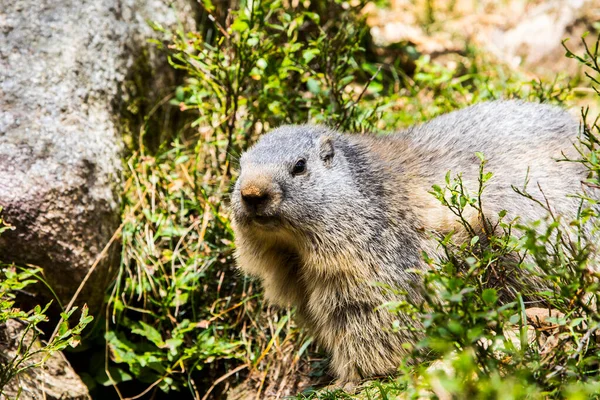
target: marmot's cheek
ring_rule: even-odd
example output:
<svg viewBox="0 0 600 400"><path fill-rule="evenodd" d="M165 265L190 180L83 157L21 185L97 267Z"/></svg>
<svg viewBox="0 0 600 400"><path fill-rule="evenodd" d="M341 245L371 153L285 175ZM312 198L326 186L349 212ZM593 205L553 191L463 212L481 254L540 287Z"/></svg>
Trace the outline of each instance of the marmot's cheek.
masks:
<svg viewBox="0 0 600 400"><path fill-rule="evenodd" d="M235 235L237 236L241 234L245 235L252 231L253 220L243 213L235 214L235 212L232 216L231 225Z"/></svg>
<svg viewBox="0 0 600 400"><path fill-rule="evenodd" d="M232 201L231 209L232 213L232 223L234 223L238 226L244 226L249 224L250 217L238 201Z"/></svg>
<svg viewBox="0 0 600 400"><path fill-rule="evenodd" d="M239 190L237 190L232 193L231 198L231 207L230 205L233 215L233 217L238 219L239 220L244 219L242 218L247 218L246 211L244 208Z"/></svg>

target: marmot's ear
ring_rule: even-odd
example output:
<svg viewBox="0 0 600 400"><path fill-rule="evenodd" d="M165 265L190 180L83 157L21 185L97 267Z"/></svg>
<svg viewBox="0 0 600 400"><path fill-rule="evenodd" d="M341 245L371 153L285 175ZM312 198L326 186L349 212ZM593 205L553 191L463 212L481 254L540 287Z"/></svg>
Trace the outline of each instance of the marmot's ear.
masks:
<svg viewBox="0 0 600 400"><path fill-rule="evenodd" d="M333 159L334 153L333 138L329 136L325 136L320 138L319 147L319 154L321 159L326 165L330 165Z"/></svg>

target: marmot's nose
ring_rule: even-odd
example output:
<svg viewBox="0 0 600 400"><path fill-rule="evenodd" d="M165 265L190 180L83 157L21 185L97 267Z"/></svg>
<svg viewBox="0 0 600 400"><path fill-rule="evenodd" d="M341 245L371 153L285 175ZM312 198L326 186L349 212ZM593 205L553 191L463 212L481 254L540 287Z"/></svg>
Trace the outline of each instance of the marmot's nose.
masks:
<svg viewBox="0 0 600 400"><path fill-rule="evenodd" d="M245 187L241 191L241 196L244 203L248 206L256 210L267 205L270 199L270 196L267 190L253 185Z"/></svg>

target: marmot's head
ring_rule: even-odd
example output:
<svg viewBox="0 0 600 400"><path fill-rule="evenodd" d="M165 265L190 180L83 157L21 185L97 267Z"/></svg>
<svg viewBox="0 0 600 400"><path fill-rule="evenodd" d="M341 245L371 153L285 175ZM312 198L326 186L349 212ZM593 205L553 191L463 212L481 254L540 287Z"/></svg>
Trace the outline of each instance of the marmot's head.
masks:
<svg viewBox="0 0 600 400"><path fill-rule="evenodd" d="M336 151L335 143L341 136L324 126L283 126L262 137L257 144L242 155L240 162L241 171L232 194L232 207L234 220L237 225L251 226L266 230L275 230L280 228L307 229L311 224L323 219L328 209L335 205L335 197L342 191L349 178L347 173L343 173L345 161L341 153Z"/></svg>

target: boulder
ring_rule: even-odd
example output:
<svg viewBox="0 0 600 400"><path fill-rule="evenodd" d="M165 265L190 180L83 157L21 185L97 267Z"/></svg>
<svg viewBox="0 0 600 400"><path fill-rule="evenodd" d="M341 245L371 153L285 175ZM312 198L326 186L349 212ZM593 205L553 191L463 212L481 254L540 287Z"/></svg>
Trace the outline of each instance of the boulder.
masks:
<svg viewBox="0 0 600 400"><path fill-rule="evenodd" d="M122 146L118 113L125 83L141 56L153 64L152 69L160 78L145 83L157 93L172 83L173 73L164 68L166 61L148 43L148 39L160 37L150 27L147 21L156 21L169 28L180 24L193 30L195 18L193 0L159 1L125 0L0 0L0 206L5 220L16 228L0 236L0 260L23 265L32 264L43 268L44 276L63 304L67 304L92 265L98 260L90 285L86 285L79 299L89 304L92 311L97 310L102 301L106 287L118 263L118 239L106 252L102 252L119 226L119 206Z"/></svg>

